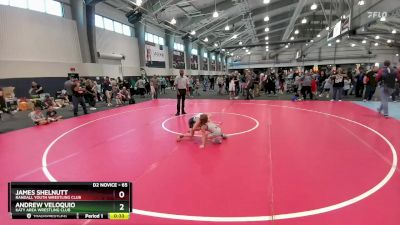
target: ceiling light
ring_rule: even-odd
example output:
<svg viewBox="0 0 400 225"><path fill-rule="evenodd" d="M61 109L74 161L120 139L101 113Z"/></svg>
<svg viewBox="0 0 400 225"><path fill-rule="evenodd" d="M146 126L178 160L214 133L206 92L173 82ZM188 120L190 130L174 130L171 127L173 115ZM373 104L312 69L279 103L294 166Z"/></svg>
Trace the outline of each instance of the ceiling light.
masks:
<svg viewBox="0 0 400 225"><path fill-rule="evenodd" d="M245 50L247 48L244 47L241 49Z"/></svg>
<svg viewBox="0 0 400 225"><path fill-rule="evenodd" d="M316 36L319 38L322 36L319 34Z"/></svg>
<svg viewBox="0 0 400 225"><path fill-rule="evenodd" d="M364 0L360 0L360 2L359 0L357 4L361 6L362 6L366 3L365 2Z"/></svg>
<svg viewBox="0 0 400 225"><path fill-rule="evenodd" d="M399 56L398 52L396 55L397 56Z"/></svg>
<svg viewBox="0 0 400 225"><path fill-rule="evenodd" d="M269 21L270 18L267 16L265 18L264 16L264 20L265 22Z"/></svg>
<svg viewBox="0 0 400 225"><path fill-rule="evenodd" d="M269 32L270 30L267 26L265 29L265 32Z"/></svg>
<svg viewBox="0 0 400 225"><path fill-rule="evenodd" d="M353 43L352 42L351 47L355 47L357 45Z"/></svg>
<svg viewBox="0 0 400 225"><path fill-rule="evenodd" d="M342 15L341 17L342 19L346 19L346 15Z"/></svg>
<svg viewBox="0 0 400 225"><path fill-rule="evenodd" d="M308 46L308 43L306 43L306 46Z"/></svg>
<svg viewBox="0 0 400 225"><path fill-rule="evenodd" d="M238 37L237 34L234 34L232 38L235 39Z"/></svg>
<svg viewBox="0 0 400 225"><path fill-rule="evenodd" d="M394 28L392 31L392 34L396 34L397 32Z"/></svg>
<svg viewBox="0 0 400 225"><path fill-rule="evenodd" d="M247 52L248 55L252 54L250 53L252 52Z"/></svg>
<svg viewBox="0 0 400 225"><path fill-rule="evenodd" d="M329 48L331 45L331 43L328 43Z"/></svg>
<svg viewBox="0 0 400 225"><path fill-rule="evenodd" d="M197 34L196 33L195 29L194 31L193 29L190 34L193 35Z"/></svg>
<svg viewBox="0 0 400 225"><path fill-rule="evenodd" d="M383 22L386 21L386 17L381 17L380 20L381 21Z"/></svg>
<svg viewBox="0 0 400 225"><path fill-rule="evenodd" d="M389 39L388 41L387 39L387 43L391 43L393 41Z"/></svg>
<svg viewBox="0 0 400 225"><path fill-rule="evenodd" d="M302 25L303 24L307 23L307 19L305 18L304 17L301 21Z"/></svg>
<svg viewBox="0 0 400 225"><path fill-rule="evenodd" d="M297 34L299 34L299 30L297 28L294 33Z"/></svg>
<svg viewBox="0 0 400 225"><path fill-rule="evenodd" d="M141 6L142 2L142 0L136 0L136 4L137 6Z"/></svg>
<svg viewBox="0 0 400 225"><path fill-rule="evenodd" d="M269 37L267 36L266 35L265 40L269 40Z"/></svg>
<svg viewBox="0 0 400 225"><path fill-rule="evenodd" d="M364 40L363 39L362 44L366 44L366 40Z"/></svg>
<svg viewBox="0 0 400 225"><path fill-rule="evenodd" d="M373 44L376 46L377 46L380 44L378 43Z"/></svg>
<svg viewBox="0 0 400 225"><path fill-rule="evenodd" d="M313 3L310 8L312 10L316 10L318 6L316 5L318 4Z"/></svg>
<svg viewBox="0 0 400 225"><path fill-rule="evenodd" d="M380 36L378 35L376 36L375 37L376 40L380 39Z"/></svg>
<svg viewBox="0 0 400 225"><path fill-rule="evenodd" d="M329 27L326 27L325 30L328 31L329 31Z"/></svg>
<svg viewBox="0 0 400 225"><path fill-rule="evenodd" d="M264 43L267 45L270 43L268 42Z"/></svg>
<svg viewBox="0 0 400 225"><path fill-rule="evenodd" d="M309 41L312 43L315 41L313 39Z"/></svg>
<svg viewBox="0 0 400 225"><path fill-rule="evenodd" d="M266 46L266 48L269 48L269 46Z"/></svg>
<svg viewBox="0 0 400 225"><path fill-rule="evenodd" d="M239 43L239 45L242 45L243 44L241 40Z"/></svg>
<svg viewBox="0 0 400 225"><path fill-rule="evenodd" d="M337 38L336 43L340 43L340 39L338 39Z"/></svg>
<svg viewBox="0 0 400 225"><path fill-rule="evenodd" d="M225 27L225 31L229 31L230 29L229 25L226 25Z"/></svg>
<svg viewBox="0 0 400 225"><path fill-rule="evenodd" d="M216 18L219 16L218 12L216 11L213 12L213 17Z"/></svg>
<svg viewBox="0 0 400 225"><path fill-rule="evenodd" d="M232 53L229 55L233 56L235 54Z"/></svg>
<svg viewBox="0 0 400 225"><path fill-rule="evenodd" d="M214 43L214 46L217 47L218 47L218 43Z"/></svg>
<svg viewBox="0 0 400 225"><path fill-rule="evenodd" d="M264 5L265 4L269 4L270 2L270 0L263 0Z"/></svg>
<svg viewBox="0 0 400 225"><path fill-rule="evenodd" d="M293 35L290 39L290 40L294 40L294 39Z"/></svg>
<svg viewBox="0 0 400 225"><path fill-rule="evenodd" d="M208 42L208 38L206 37L204 40L204 42Z"/></svg>
<svg viewBox="0 0 400 225"><path fill-rule="evenodd" d="M286 45L285 44L285 48L288 48L290 46Z"/></svg>
<svg viewBox="0 0 400 225"><path fill-rule="evenodd" d="M249 50L247 49L244 51L249 52Z"/></svg>
<svg viewBox="0 0 400 225"><path fill-rule="evenodd" d="M268 50L270 49L266 49L266 52L270 51Z"/></svg>
<svg viewBox="0 0 400 225"><path fill-rule="evenodd" d="M175 25L177 21L176 20L175 18L171 18L173 19L169 22L173 25Z"/></svg>

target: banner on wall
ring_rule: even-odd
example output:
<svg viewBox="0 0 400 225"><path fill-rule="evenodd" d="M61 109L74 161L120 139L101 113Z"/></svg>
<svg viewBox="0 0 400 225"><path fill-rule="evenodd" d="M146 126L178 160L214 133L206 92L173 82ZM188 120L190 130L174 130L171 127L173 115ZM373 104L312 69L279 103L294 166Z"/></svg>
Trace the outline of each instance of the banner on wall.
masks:
<svg viewBox="0 0 400 225"><path fill-rule="evenodd" d="M203 58L203 66L202 70L207 71L208 71L208 59L207 58Z"/></svg>
<svg viewBox="0 0 400 225"><path fill-rule="evenodd" d="M145 64L147 67L160 68L165 68L165 51L163 47L163 46L156 44L148 42L146 42L145 47Z"/></svg>
<svg viewBox="0 0 400 225"><path fill-rule="evenodd" d="M198 70L199 66L198 65L198 56L196 55L191 55L191 59L190 57L191 63L190 61L191 70Z"/></svg>
<svg viewBox="0 0 400 225"><path fill-rule="evenodd" d="M173 54L173 68L178 69L185 69L184 52L178 51L174 51Z"/></svg>

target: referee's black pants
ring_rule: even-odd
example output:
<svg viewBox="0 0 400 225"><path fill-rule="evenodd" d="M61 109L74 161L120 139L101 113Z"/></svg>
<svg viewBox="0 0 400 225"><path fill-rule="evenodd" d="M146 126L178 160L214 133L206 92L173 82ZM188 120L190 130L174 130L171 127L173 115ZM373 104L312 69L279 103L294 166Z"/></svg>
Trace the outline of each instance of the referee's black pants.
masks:
<svg viewBox="0 0 400 225"><path fill-rule="evenodd" d="M186 89L178 89L177 100L177 114L181 113L179 112L185 113L185 103L186 93ZM181 106L181 101L182 103L182 108ZM182 112L181 110L182 109Z"/></svg>

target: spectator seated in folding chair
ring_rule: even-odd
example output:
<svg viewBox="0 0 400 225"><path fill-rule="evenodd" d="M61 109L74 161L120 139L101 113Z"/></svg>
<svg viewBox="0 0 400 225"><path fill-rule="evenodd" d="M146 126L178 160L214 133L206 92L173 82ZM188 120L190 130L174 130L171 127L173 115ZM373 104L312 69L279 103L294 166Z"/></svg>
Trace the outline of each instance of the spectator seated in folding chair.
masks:
<svg viewBox="0 0 400 225"><path fill-rule="evenodd" d="M0 121L2 118L2 114L5 113L6 113L12 116L17 112L17 110L12 108L11 105L12 104L8 104L4 96L3 90L0 87Z"/></svg>
<svg viewBox="0 0 400 225"><path fill-rule="evenodd" d="M124 103L129 102L129 101L131 97L129 91L125 88L127 87L122 87L122 89L117 93L116 98L117 106L124 104Z"/></svg>

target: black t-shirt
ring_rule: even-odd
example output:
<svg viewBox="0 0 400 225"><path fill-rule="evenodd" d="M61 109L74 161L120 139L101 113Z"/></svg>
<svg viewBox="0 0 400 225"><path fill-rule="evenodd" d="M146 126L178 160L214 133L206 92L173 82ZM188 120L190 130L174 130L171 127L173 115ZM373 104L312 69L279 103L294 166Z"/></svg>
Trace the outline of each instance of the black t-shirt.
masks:
<svg viewBox="0 0 400 225"><path fill-rule="evenodd" d="M105 82L104 80L103 87L104 91L112 91L112 87L111 82L106 80Z"/></svg>
<svg viewBox="0 0 400 225"><path fill-rule="evenodd" d="M36 91L36 90L40 89L41 87L41 85L37 84L35 88L35 86L32 86L32 87L35 91L35 93L39 95L40 94L44 93L43 89L39 91Z"/></svg>
<svg viewBox="0 0 400 225"><path fill-rule="evenodd" d="M336 74L332 77L333 81L333 87L344 87L344 74Z"/></svg>
<svg viewBox="0 0 400 225"><path fill-rule="evenodd" d="M46 114L48 118L52 118L56 116L57 114L58 113L54 110L52 111L47 111Z"/></svg>
<svg viewBox="0 0 400 225"><path fill-rule="evenodd" d="M73 84L71 87L73 95L77 97L82 97L84 93L82 91L81 93L77 91L75 91L75 89L77 86L77 84Z"/></svg>

